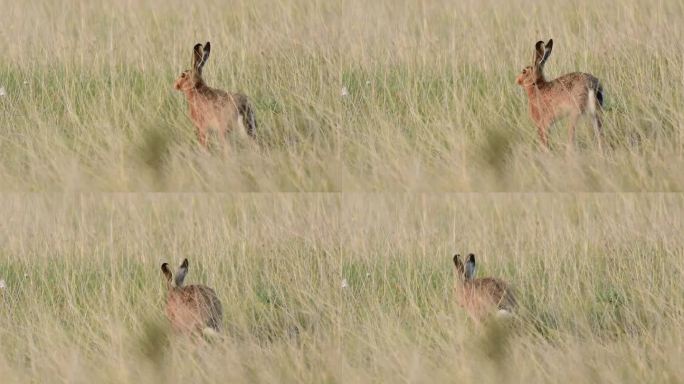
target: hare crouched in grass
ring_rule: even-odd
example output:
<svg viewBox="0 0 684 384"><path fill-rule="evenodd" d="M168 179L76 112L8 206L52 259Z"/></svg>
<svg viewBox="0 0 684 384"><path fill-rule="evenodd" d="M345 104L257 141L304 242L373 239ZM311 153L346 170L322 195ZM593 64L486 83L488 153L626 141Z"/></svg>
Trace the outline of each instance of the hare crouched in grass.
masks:
<svg viewBox="0 0 684 384"><path fill-rule="evenodd" d="M204 333L206 328L216 332L220 331L222 320L222 305L213 289L203 285L195 285L183 286L184 279L188 271L188 260L184 259L176 274L175 281L167 263L162 264L161 269L167 281L168 292L166 308L166 314L174 330L182 333L197 332Z"/></svg>
<svg viewBox="0 0 684 384"><path fill-rule="evenodd" d="M191 117L196 129L198 140L202 146L207 147L207 135L210 130L215 130L223 141L226 135L241 124L250 137L255 138L257 126L253 109L247 97L239 93L230 93L207 86L202 77L202 70L208 59L211 48L209 41L204 46L197 44L193 47L192 68L184 71L174 83L174 87L184 93L188 101Z"/></svg>
<svg viewBox="0 0 684 384"><path fill-rule="evenodd" d="M570 73L551 81L545 79L543 71L545 63L550 55L553 47L553 41L551 38L545 45L543 41L536 42L533 65L523 69L516 79L517 84L524 88L528 98L530 116L537 127L540 141L544 148L548 150L548 131L550 126L559 119L566 116L570 117L569 136L569 148L574 147L574 133L577 122L582 115L589 114L598 140L599 149L602 149L603 130L602 132L601 110L603 105L603 91L598 79L590 74L582 73Z"/></svg>
<svg viewBox="0 0 684 384"><path fill-rule="evenodd" d="M517 305L515 298L511 289L505 282L499 279L489 277L481 278L474 278L476 265L474 255L470 253L464 266L460 255L456 254L453 259L457 275L455 283L455 291L458 304L465 309L469 316L477 321L482 320L491 314L495 313L499 316L504 316L512 314Z"/></svg>

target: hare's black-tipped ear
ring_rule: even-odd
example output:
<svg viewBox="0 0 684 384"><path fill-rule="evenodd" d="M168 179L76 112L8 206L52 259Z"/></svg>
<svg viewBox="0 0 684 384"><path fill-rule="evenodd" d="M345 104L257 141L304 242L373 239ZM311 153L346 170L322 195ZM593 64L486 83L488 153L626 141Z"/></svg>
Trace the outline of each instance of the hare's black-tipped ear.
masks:
<svg viewBox="0 0 684 384"><path fill-rule="evenodd" d="M553 47L553 39L551 39L545 44L542 58L539 65L543 65L551 54Z"/></svg>
<svg viewBox="0 0 684 384"><path fill-rule="evenodd" d="M453 257L453 261L457 272L460 278L464 275L464 265L461 259L459 254L455 254Z"/></svg>
<svg viewBox="0 0 684 384"><path fill-rule="evenodd" d="M553 47L553 39L549 39L549 40L545 45L545 50L551 51Z"/></svg>
<svg viewBox="0 0 684 384"><path fill-rule="evenodd" d="M189 264L187 258L183 260L183 261L177 272L176 276L175 281L177 287L181 287L183 284L186 275L187 275Z"/></svg>
<svg viewBox="0 0 684 384"><path fill-rule="evenodd" d="M161 265L161 269L167 281L167 283L171 283L172 277L173 277L168 265L168 263L164 263Z"/></svg>
<svg viewBox="0 0 684 384"><path fill-rule="evenodd" d="M208 59L210 54L211 48L210 42L206 42L206 43L204 46L203 50L202 65L204 65Z"/></svg>
<svg viewBox="0 0 684 384"><path fill-rule="evenodd" d="M535 49L533 61L533 65L537 66L538 65L540 64L544 54L544 42L542 41L538 41L535 45Z"/></svg>
<svg viewBox="0 0 684 384"><path fill-rule="evenodd" d="M193 64L193 66L197 71L201 73L202 69L206 63L210 53L211 47L210 43L208 41L203 48L201 44L195 45L193 56L196 61Z"/></svg>
<svg viewBox="0 0 684 384"><path fill-rule="evenodd" d="M201 70L201 66L203 54L202 49L202 44L198 43L193 48L192 64L192 68L196 70Z"/></svg>
<svg viewBox="0 0 684 384"><path fill-rule="evenodd" d="M476 268L475 255L471 253L468 257L465 267L465 276L466 280L470 280L474 277Z"/></svg>

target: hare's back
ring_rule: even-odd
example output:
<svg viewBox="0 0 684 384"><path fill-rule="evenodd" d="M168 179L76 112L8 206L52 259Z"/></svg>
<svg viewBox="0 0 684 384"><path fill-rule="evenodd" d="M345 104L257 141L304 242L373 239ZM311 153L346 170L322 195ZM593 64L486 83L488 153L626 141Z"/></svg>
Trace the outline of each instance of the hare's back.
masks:
<svg viewBox="0 0 684 384"><path fill-rule="evenodd" d="M502 280L494 278L480 278L472 281L472 285L479 295L485 296L500 309L506 309L510 310L517 305L512 289Z"/></svg>
<svg viewBox="0 0 684 384"><path fill-rule="evenodd" d="M221 304L214 290L206 286L200 285L190 285L182 288L179 293L181 301L186 305L194 309L215 312L221 312Z"/></svg>
<svg viewBox="0 0 684 384"><path fill-rule="evenodd" d="M568 92L574 96L585 95L588 90L596 90L600 87L598 78L590 74L577 72L564 75L553 81L556 87L554 88L559 88L563 91Z"/></svg>

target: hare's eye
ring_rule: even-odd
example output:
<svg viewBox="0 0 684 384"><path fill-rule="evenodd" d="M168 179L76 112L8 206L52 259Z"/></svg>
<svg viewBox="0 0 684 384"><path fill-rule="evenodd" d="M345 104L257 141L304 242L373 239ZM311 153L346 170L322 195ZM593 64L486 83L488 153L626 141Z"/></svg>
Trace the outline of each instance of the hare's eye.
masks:
<svg viewBox="0 0 684 384"><path fill-rule="evenodd" d="M185 78L186 74L184 71L182 74L181 72L181 78Z"/></svg>
<svg viewBox="0 0 684 384"><path fill-rule="evenodd" d="M525 74L527 73L527 69L523 69L522 73Z"/></svg>

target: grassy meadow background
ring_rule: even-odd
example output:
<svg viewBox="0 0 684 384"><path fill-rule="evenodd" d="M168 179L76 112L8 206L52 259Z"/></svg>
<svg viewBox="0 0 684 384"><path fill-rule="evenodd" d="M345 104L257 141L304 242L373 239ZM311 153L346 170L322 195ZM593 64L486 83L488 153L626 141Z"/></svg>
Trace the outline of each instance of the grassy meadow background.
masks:
<svg viewBox="0 0 684 384"><path fill-rule="evenodd" d="M684 6L679 0L542 1L535 0L489 1L302 0L168 1L5 1L0 2L0 84L6 95L0 97L0 185L2 190L173 191L628 191L681 191L684 184L684 57L682 53ZM606 90L606 131L613 150L600 154L587 126L578 129L579 150L566 156L567 131L563 123L552 130L553 153L540 153L523 91L514 82L515 75L530 62L534 43L541 38L557 42L546 69L550 78L572 71L589 71L601 79ZM198 148L184 98L171 83L189 63L192 44L211 40L213 51L204 73L209 85L248 93L257 108L260 144L255 146L235 138L229 148L214 147L208 155Z"/></svg>
<svg viewBox="0 0 684 384"><path fill-rule="evenodd" d="M7 284L0 297L0 375L4 383L275 382L349 383L354 382L529 382L674 383L684 381L684 336L683 239L684 198L670 195L636 195L386 196L319 195L241 196L168 195L164 196L46 196L6 198L0 204L0 269ZM159 267L164 260L176 265L186 256L190 259L189 282L214 286L224 305L224 339L208 345L169 336L163 315L164 281ZM505 277L517 290L521 316L508 327L476 327L454 303L452 254L477 252L480 276Z"/></svg>

